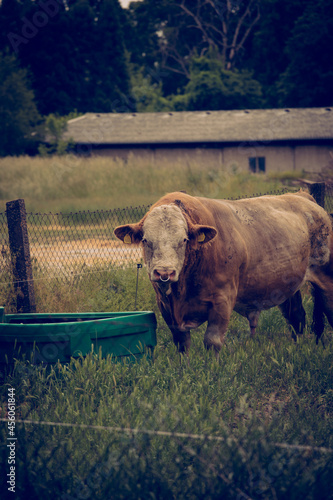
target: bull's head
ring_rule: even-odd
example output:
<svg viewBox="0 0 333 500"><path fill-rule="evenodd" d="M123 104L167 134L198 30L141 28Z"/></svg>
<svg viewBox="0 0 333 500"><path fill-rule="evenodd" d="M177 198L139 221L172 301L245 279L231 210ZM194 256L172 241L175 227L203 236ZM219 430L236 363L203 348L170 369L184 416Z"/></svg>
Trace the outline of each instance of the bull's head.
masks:
<svg viewBox="0 0 333 500"><path fill-rule="evenodd" d="M174 282L179 279L179 275L184 264L187 246L189 245L194 249L209 242L216 236L217 230L213 227L205 225L193 224L187 220L178 206L172 204L168 205L163 205L153 208L139 223L119 226L114 230L115 235L126 244L137 244L142 242L143 246L144 260L147 266L149 276L151 281Z"/></svg>

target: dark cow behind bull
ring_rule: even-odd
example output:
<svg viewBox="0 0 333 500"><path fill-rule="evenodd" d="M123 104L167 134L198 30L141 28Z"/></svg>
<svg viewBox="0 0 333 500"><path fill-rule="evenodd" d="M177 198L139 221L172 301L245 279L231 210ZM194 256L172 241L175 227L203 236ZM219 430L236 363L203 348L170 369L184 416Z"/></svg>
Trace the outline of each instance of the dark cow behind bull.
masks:
<svg viewBox="0 0 333 500"><path fill-rule="evenodd" d="M174 341L181 353L190 349L190 330L208 321L203 343L208 348L213 347L217 353L221 349L232 310L248 318L252 334L255 333L259 315L262 310L277 306L297 333L302 333L305 323L305 314L299 289L306 280L314 286L314 319L313 328L319 340L324 328L324 312L333 327L333 244L331 219L306 191L294 194L287 194L232 201L193 197L181 192L167 194L154 204L140 222L117 227L114 234L125 243L143 244L143 253L149 276L156 293L158 305L164 319L172 332Z"/></svg>

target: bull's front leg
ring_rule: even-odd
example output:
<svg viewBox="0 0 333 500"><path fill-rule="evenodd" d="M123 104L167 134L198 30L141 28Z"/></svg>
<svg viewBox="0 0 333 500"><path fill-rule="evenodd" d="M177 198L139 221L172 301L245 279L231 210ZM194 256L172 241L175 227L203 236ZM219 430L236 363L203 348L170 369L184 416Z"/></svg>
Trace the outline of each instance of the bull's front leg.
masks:
<svg viewBox="0 0 333 500"><path fill-rule="evenodd" d="M179 352L182 354L187 353L185 354L189 355L189 353L191 342L190 330L180 330L174 320L170 303L164 303L161 299L158 303L161 313L173 336L173 340Z"/></svg>
<svg viewBox="0 0 333 500"><path fill-rule="evenodd" d="M215 300L211 303L211 306L208 312L208 324L204 339L204 344L207 349L213 348L217 358L224 343L224 339L232 312L235 306L237 295L237 288L235 283L228 282L224 284L219 295L214 297Z"/></svg>
<svg viewBox="0 0 333 500"><path fill-rule="evenodd" d="M209 312L208 317L208 324L207 329L205 333L204 340L204 344L207 349L213 348L216 354L216 357L218 357L219 352L224 343L224 339L233 308L234 301L224 301L224 302L214 306Z"/></svg>
<svg viewBox="0 0 333 500"><path fill-rule="evenodd" d="M191 337L190 332L189 330L185 331L182 331L172 328L171 329L173 336L173 340L179 352L182 354L187 353L185 354L189 355L189 353L191 342Z"/></svg>

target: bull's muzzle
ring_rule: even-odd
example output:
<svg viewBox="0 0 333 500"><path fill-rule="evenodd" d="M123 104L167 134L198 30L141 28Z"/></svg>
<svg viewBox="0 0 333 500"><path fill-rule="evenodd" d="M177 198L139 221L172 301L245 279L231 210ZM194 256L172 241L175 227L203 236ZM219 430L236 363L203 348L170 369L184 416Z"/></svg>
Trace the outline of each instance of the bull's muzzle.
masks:
<svg viewBox="0 0 333 500"><path fill-rule="evenodd" d="M153 274L154 281L163 281L161 282L175 281L176 279L176 271L174 270L158 269L154 269Z"/></svg>

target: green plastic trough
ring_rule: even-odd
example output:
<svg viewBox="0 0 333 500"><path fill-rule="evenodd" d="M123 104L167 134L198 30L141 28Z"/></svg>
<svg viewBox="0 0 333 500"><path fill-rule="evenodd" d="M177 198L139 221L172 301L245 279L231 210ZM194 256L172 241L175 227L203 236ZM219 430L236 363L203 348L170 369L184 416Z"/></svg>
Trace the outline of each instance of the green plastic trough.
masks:
<svg viewBox="0 0 333 500"><path fill-rule="evenodd" d="M137 312L70 313L40 314L4 314L4 309L0 307L0 365L13 363L13 359L23 359L30 360L34 363L43 363L50 364L58 362L68 363L71 357L76 358L82 355L85 356L93 350L96 354L101 350L102 358L111 355L116 358L139 358L143 356L147 348L152 352L156 344L156 318L154 313L149 311Z"/></svg>

